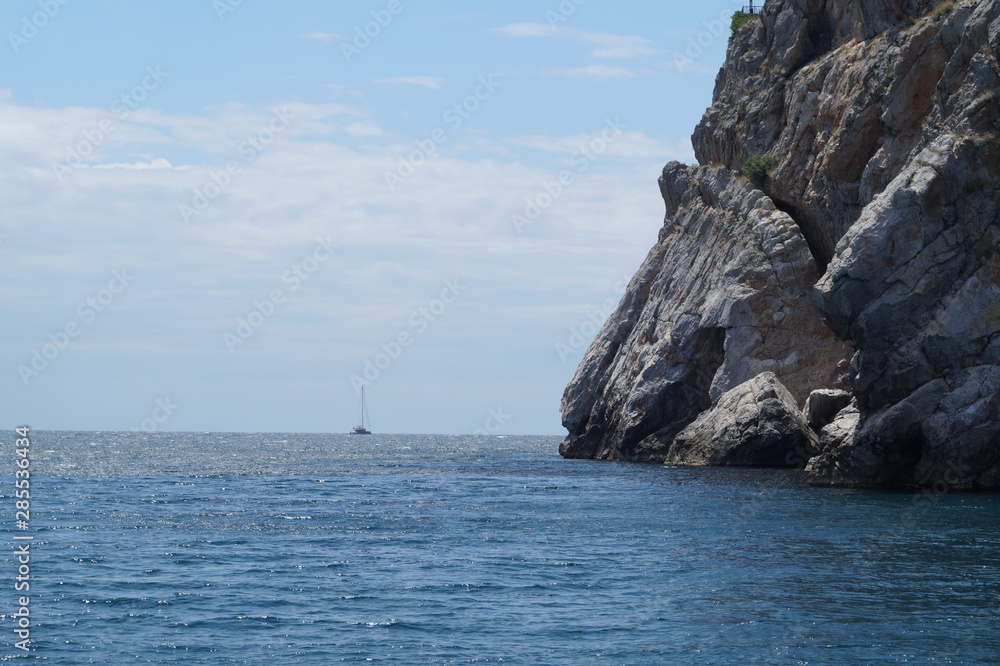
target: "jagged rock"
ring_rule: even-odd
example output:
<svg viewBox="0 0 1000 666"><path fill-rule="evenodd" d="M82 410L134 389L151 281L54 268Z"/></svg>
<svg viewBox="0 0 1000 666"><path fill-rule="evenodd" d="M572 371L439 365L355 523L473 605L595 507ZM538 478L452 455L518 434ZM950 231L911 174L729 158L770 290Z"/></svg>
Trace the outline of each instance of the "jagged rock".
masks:
<svg viewBox="0 0 1000 666"><path fill-rule="evenodd" d="M834 389L819 389L810 393L803 409L803 414L809 426L817 430L832 422L835 416L851 402L851 394L846 391Z"/></svg>
<svg viewBox="0 0 1000 666"><path fill-rule="evenodd" d="M822 430L822 451L809 465L812 484L1000 489L1000 172L1000 0L844 2L829 0L768 0L762 13L736 34L717 79L712 104L692 136L696 157L711 169L668 165L660 182L669 213L660 238L564 394L563 413L569 436L561 449L564 455L656 460L664 458L675 436L727 390L770 369L800 403L814 388L850 388L858 411L844 410ZM772 166L759 191L733 175L755 154L771 156ZM842 363L851 352L835 345L818 322L819 317L857 352L849 368ZM815 280L811 258L823 274L813 290L814 305L801 295Z"/></svg>
<svg viewBox="0 0 1000 666"><path fill-rule="evenodd" d="M830 448L823 448L819 456L811 462L809 469L811 482L817 485L850 486L889 486L912 485L913 473L921 454L920 420L923 413L928 413L944 393L943 382L934 382L923 387L921 391L910 400L893 406L876 415L867 417L863 426L856 428L853 433L841 442L830 441Z"/></svg>
<svg viewBox="0 0 1000 666"><path fill-rule="evenodd" d="M944 490L982 490L1000 488L1000 440L996 425L1000 417L1000 369L994 366L979 366L945 379L933 379L903 400L866 415L864 421L858 422L858 415L854 415L854 425L842 423L841 431L827 434L827 429L840 422L842 412L832 424L821 431L821 454L810 462L810 482L817 485L871 487L876 486L929 486Z"/></svg>
<svg viewBox="0 0 1000 666"><path fill-rule="evenodd" d="M673 439L664 462L675 464L738 466L803 467L807 459L816 453L817 437L806 423L793 397L771 372L765 372L723 394L714 407L704 412Z"/></svg>
<svg viewBox="0 0 1000 666"><path fill-rule="evenodd" d="M860 413L856 404L852 401L835 415L832 421L820 429L820 451L832 450L840 446L848 444L856 433L860 417Z"/></svg>
<svg viewBox="0 0 1000 666"><path fill-rule="evenodd" d="M816 287L816 302L834 331L858 348L853 388L860 409L851 436L824 438L824 452L811 464L811 482L826 485L906 486L944 484L951 488L1000 488L1000 416L995 379L1000 358L1000 258L995 251L1000 241L1000 4L995 0L949 3L928 2L844 3L820 0L771 0L760 17L737 35L717 80L713 103L692 138L698 159L738 169L753 154L769 154L775 163L763 189L798 222L826 273Z"/></svg>
<svg viewBox="0 0 1000 666"><path fill-rule="evenodd" d="M949 20L923 20L940 0L871 2L835 2L831 0L772 0L766 3L760 17L743 28L731 43L726 62L717 78L713 102L694 132L693 145L700 163L719 163L738 170L753 154L771 154L775 166L765 185L765 191L798 221L822 268L831 260L837 242L857 217L862 207L897 174L912 150L923 141L921 124L931 111L937 84L947 63L946 49L956 49L963 32ZM953 14L966 16L972 8L960 7Z"/></svg>
<svg viewBox="0 0 1000 666"><path fill-rule="evenodd" d="M939 74L925 114L911 119L909 130L920 134L924 144L898 160L899 168L884 175L888 185L873 197L838 243L832 263L817 287L817 303L836 332L854 341L859 351L855 392L863 416L854 442L823 454L837 461L846 483L857 485L945 485L950 488L1000 488L1000 415L997 378L1000 371L1000 241L1000 105L996 94L1000 83L1000 3L982 2L956 8L950 15L920 28L928 33L923 47L941 52ZM837 482L837 478L816 472L814 483Z"/></svg>
<svg viewBox="0 0 1000 666"><path fill-rule="evenodd" d="M821 428L819 432L819 450L820 454L840 448L850 446L856 433L860 417L860 413L855 402L851 403L838 412L831 422ZM832 458L819 455L810 459L805 469L816 479L825 476L831 478L839 477L844 478L836 463Z"/></svg>
<svg viewBox="0 0 1000 666"><path fill-rule="evenodd" d="M819 275L802 234L788 215L775 209L773 202L749 183L726 170L669 163L659 182L668 213L658 241L631 282L618 308L598 334L562 397L563 422L570 434L559 449L563 456L663 461L673 437L728 390L764 372L773 371L799 403L804 401L811 389L832 383L838 361L853 353L828 330L811 301L810 288Z"/></svg>

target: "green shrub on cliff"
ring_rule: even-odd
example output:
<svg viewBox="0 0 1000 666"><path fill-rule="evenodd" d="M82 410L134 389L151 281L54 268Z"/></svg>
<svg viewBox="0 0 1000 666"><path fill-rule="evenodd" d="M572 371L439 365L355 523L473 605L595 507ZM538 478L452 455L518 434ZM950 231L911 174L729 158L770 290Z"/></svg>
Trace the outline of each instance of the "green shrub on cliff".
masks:
<svg viewBox="0 0 1000 666"><path fill-rule="evenodd" d="M739 10L733 13L731 24L731 31L730 42L735 37L739 30L751 20L756 15Z"/></svg>
<svg viewBox="0 0 1000 666"><path fill-rule="evenodd" d="M748 158L745 162L742 171L743 175L754 183L759 186L765 181L772 167L772 160L770 156L757 154Z"/></svg>

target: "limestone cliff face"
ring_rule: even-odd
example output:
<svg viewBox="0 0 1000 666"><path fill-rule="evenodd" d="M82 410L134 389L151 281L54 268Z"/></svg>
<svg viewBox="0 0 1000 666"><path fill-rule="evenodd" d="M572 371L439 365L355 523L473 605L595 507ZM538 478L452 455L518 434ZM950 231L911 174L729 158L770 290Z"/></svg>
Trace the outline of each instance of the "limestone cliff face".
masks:
<svg viewBox="0 0 1000 666"><path fill-rule="evenodd" d="M675 461L670 449L677 434L729 390L767 370L802 404L812 389L852 388L855 401L835 428L824 427L819 454L809 462L810 479L816 484L908 486L946 483L951 488L1000 488L1000 192L1000 0L945 3L895 0L769 0L763 12L734 37L711 104L692 139L702 168L668 164L660 181L668 212L660 238L634 279L619 309L600 332L564 396L563 413L569 436L561 448L562 455ZM773 167L759 190L737 174L750 156L770 155ZM836 375L856 348L848 381Z"/></svg>
<svg viewBox="0 0 1000 666"><path fill-rule="evenodd" d="M718 75L713 103L693 134L694 149L700 163L720 163L738 171L750 155L771 154L775 167L764 189L796 218L823 268L833 256L835 245L871 199L907 161L911 151L924 141L922 126L934 103L936 88L948 60L946 52L962 43L962 28L953 24L954 14L930 21L937 0L910 3L873 0L770 0L758 20L751 21L732 41L726 64ZM968 7L954 12L967 14Z"/></svg>
<svg viewBox="0 0 1000 666"><path fill-rule="evenodd" d="M674 437L725 392L766 371L772 372L801 404L811 389L833 385L838 374L837 361L850 358L852 351L828 330L812 302L811 287L820 276L805 240L793 220L759 190L723 167L688 167L674 162L666 166L659 182L668 213L658 241L631 282L618 310L601 329L563 397L563 422L571 434L559 451L565 456L654 461L668 460Z"/></svg>

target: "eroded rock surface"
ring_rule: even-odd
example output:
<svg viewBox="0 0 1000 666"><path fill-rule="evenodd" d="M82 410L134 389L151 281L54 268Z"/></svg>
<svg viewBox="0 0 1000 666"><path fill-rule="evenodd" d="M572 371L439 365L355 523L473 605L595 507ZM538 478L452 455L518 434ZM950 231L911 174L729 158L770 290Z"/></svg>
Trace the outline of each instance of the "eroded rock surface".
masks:
<svg viewBox="0 0 1000 666"><path fill-rule="evenodd" d="M724 393L712 408L704 412L675 437L667 453L665 462L676 464L730 466L803 467L808 459L816 453L818 438L808 426L794 398L777 379L773 372L766 372Z"/></svg>
<svg viewBox="0 0 1000 666"><path fill-rule="evenodd" d="M819 389L810 393L803 409L803 415L809 426L817 430L832 422L839 412L852 402L851 394L844 390L832 389Z"/></svg>
<svg viewBox="0 0 1000 666"><path fill-rule="evenodd" d="M620 305L598 334L563 397L563 421L571 434L559 449L563 456L663 461L675 436L726 391L766 371L772 371L800 404L813 388L834 382L837 362L852 352L829 331L812 302L811 287L818 277L814 260L797 225L757 188L723 168L691 167L673 162L667 165L659 182L668 213L658 241L631 282Z"/></svg>
<svg viewBox="0 0 1000 666"><path fill-rule="evenodd" d="M813 389L850 388L854 404L822 429L821 453L808 465L813 484L855 486L945 486L951 489L1000 489L1000 125L1000 0L957 1L768 0L762 14L734 36L711 103L692 140L702 168L669 163L660 179L668 214L658 242L636 275L620 307L598 335L563 398L563 415L569 435L561 448L562 455L665 461L675 436L730 389L765 371L773 371L800 404ZM758 189L738 174L750 156L769 155L773 167Z"/></svg>

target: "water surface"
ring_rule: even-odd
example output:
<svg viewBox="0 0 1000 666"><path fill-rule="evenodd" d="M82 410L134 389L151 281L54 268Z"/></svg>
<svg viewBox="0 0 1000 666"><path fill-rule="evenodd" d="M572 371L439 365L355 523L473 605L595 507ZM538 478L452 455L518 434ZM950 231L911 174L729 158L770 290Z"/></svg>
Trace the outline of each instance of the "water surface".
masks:
<svg viewBox="0 0 1000 666"><path fill-rule="evenodd" d="M330 663L366 661L389 663L657 664L1000 663L1000 498L993 495L944 495L915 501L913 494L805 488L801 475L788 471L676 467L561 459L555 454L558 438L279 434L34 432L33 452L33 658L55 663ZM6 654L12 655L14 592L8 585L0 596ZM12 482L2 489L9 515L5 539L13 544ZM8 548L0 572L13 580L15 564ZM12 455L2 471L12 479Z"/></svg>

